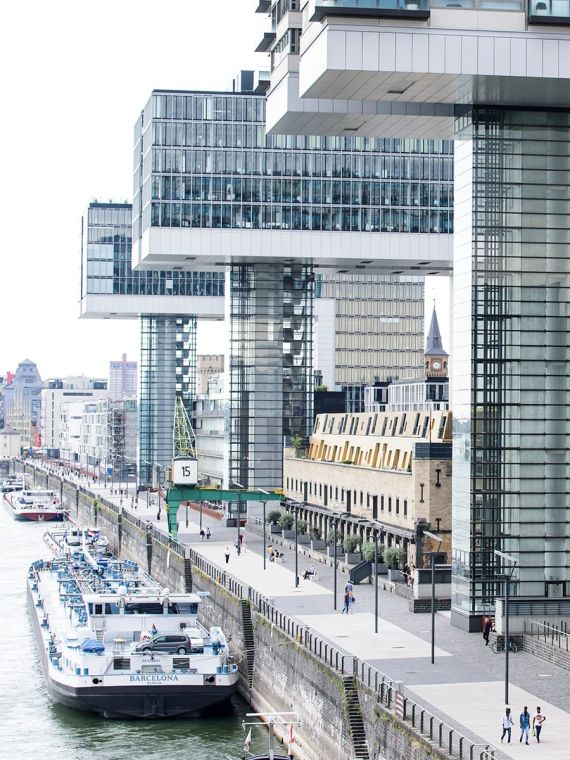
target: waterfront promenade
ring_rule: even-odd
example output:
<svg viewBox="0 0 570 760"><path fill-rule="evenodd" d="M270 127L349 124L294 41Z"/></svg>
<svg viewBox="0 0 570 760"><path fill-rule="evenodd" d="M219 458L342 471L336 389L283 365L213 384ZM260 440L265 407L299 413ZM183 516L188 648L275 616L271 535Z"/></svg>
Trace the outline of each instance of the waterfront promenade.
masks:
<svg viewBox="0 0 570 760"><path fill-rule="evenodd" d="M338 571L337 612L333 608L333 568L299 554L299 587L295 589L294 552L290 545L284 546L284 563L267 563L263 570L262 539L246 527L244 549L239 557L234 547L237 529L224 526L204 512L203 527L209 526L212 532L211 541L201 541L199 534L199 512L189 509L189 526L185 527L185 508L179 512L179 541L192 547L211 562L274 601L277 607L344 652L372 665L394 680L403 682L405 692L413 699L429 708L469 738L494 745L500 750L496 757L511 758L532 756L541 760L569 760L567 729L570 725L570 695L567 671L522 652L511 656L510 700L515 722L511 745L500 743L500 728L504 705L504 657L485 647L481 636L467 633L451 626L448 613L436 613L436 665L430 663L430 615L409 613L406 600L382 589L379 593L379 634L374 633L374 585L364 584L354 587L356 602L350 615L341 615L343 591L347 576ZM526 704L532 716L538 704L547 717L540 746L531 735L529 746L519 743L518 715ZM137 501L134 511L132 495L123 499L123 507L166 532L165 510L157 523L157 506L147 507L146 496ZM119 503L120 497L96 484L84 482L91 489ZM302 572L311 565L318 572L318 580L302 580ZM224 555L228 546L231 558L226 566Z"/></svg>

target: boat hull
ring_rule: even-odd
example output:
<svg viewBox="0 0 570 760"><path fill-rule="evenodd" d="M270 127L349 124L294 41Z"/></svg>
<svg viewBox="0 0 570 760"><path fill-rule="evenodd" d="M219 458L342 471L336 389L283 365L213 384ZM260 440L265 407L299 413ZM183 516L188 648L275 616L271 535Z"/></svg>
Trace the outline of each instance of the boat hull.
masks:
<svg viewBox="0 0 570 760"><path fill-rule="evenodd" d="M89 686L73 687L57 681L51 674L40 623L31 590L28 583L28 601L34 629L34 634L49 695L56 701L75 710L94 713L106 718L117 719L145 719L180 718L199 714L209 709L224 705L237 690L239 681L227 686L215 685L134 685L109 687L102 684ZM103 680L94 675L92 680Z"/></svg>
<svg viewBox="0 0 570 760"><path fill-rule="evenodd" d="M13 509L14 517L16 521L30 522L45 522L62 521L64 516L63 512L48 512L36 511L18 512Z"/></svg>

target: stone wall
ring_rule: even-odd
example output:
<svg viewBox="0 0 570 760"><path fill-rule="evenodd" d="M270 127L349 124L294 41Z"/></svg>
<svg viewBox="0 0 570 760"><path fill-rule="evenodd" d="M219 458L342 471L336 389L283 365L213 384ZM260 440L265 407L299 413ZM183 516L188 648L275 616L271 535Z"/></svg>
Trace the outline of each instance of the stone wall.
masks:
<svg viewBox="0 0 570 760"><path fill-rule="evenodd" d="M522 635L522 641L523 651L527 652L547 662L552 663L570 671L570 652L542 640L539 640L536 636Z"/></svg>
<svg viewBox="0 0 570 760"><path fill-rule="evenodd" d="M359 683L360 702L370 749L370 757L375 759L404 760L449 759L449 755L435 746L430 744L426 738L420 736L410 725L403 722L396 717L393 712L380 703L375 693Z"/></svg>

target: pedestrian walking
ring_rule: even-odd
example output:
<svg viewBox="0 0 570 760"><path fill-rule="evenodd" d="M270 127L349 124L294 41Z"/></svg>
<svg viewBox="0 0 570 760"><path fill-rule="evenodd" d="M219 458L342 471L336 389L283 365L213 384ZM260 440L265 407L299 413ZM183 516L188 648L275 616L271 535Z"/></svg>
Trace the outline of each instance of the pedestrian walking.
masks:
<svg viewBox="0 0 570 760"><path fill-rule="evenodd" d="M349 613L356 601L355 597L353 593L354 592L349 592Z"/></svg>
<svg viewBox="0 0 570 760"><path fill-rule="evenodd" d="M519 718L519 722L521 733L519 741L522 742L524 737L525 744L529 744L530 716L527 706L524 706L523 710L520 714Z"/></svg>
<svg viewBox="0 0 570 760"><path fill-rule="evenodd" d="M225 554L225 563L228 564L229 562L230 556L230 552L228 547L226 547Z"/></svg>
<svg viewBox="0 0 570 760"><path fill-rule="evenodd" d="M244 535L240 532L239 536L239 540L240 546L243 545Z"/></svg>
<svg viewBox="0 0 570 760"><path fill-rule="evenodd" d="M492 626L491 621L489 617L486 617L484 621L483 632L483 638L485 642L485 645L488 647L490 634Z"/></svg>
<svg viewBox="0 0 570 760"><path fill-rule="evenodd" d="M200 531L200 540L203 541L204 541L205 537L205 532L202 528Z"/></svg>
<svg viewBox="0 0 570 760"><path fill-rule="evenodd" d="M342 610L342 614L346 613L347 614L349 613L350 601L350 594L347 590L344 595L344 605Z"/></svg>
<svg viewBox="0 0 570 760"><path fill-rule="evenodd" d="M241 552L241 543L239 539L237 537L233 545L235 546L237 555L239 556Z"/></svg>
<svg viewBox="0 0 570 760"><path fill-rule="evenodd" d="M351 581L350 580L346 583L345 588L345 593L352 593L353 589L353 585Z"/></svg>
<svg viewBox="0 0 570 760"><path fill-rule="evenodd" d="M209 540L211 536L211 531L209 527L209 525L206 530L206 540Z"/></svg>
<svg viewBox="0 0 570 760"><path fill-rule="evenodd" d="M536 736L537 742L540 743L540 737L543 724L546 719L546 717L542 714L540 705L536 707L536 712L533 718L532 729L533 727L533 735Z"/></svg>
<svg viewBox="0 0 570 760"><path fill-rule="evenodd" d="M502 730L501 743L503 743L504 737L507 736L507 743L511 743L511 734L512 728L514 724L511 712L511 708L507 707L503 716L502 721Z"/></svg>

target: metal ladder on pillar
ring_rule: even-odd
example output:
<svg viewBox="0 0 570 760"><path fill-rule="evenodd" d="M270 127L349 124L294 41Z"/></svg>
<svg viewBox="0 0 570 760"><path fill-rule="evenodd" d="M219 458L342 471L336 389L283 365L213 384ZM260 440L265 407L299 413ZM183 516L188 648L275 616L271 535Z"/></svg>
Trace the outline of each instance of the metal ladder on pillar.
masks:
<svg viewBox="0 0 570 760"><path fill-rule="evenodd" d="M346 701L346 707L350 733L354 750L354 758L361 760L369 760L370 756L369 753L368 742L365 731L356 682L355 676L343 676L343 684Z"/></svg>
<svg viewBox="0 0 570 760"><path fill-rule="evenodd" d="M189 558L185 558L184 563L184 584L186 593L192 593L193 584L191 560Z"/></svg>
<svg viewBox="0 0 570 760"><path fill-rule="evenodd" d="M250 600L240 600L242 618L244 645L247 669L247 682L250 689L252 688L253 680L253 672L255 649L251 611Z"/></svg>

